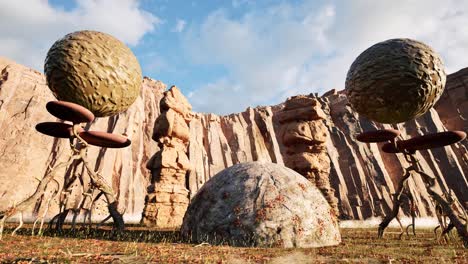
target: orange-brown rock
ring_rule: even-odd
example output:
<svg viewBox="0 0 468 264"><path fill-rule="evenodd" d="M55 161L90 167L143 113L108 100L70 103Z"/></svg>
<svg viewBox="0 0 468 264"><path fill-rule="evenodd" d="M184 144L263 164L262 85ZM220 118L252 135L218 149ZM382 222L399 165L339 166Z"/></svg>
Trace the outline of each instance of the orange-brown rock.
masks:
<svg viewBox="0 0 468 264"><path fill-rule="evenodd" d="M245 112L223 116L208 114L196 114L190 125L190 136L189 157L193 169L189 175L188 183L191 197L212 176L223 169L237 163L249 161L270 161L281 164L301 160L300 165L315 162L321 163L320 158L297 153L327 153L331 162L325 164L323 172L330 166L329 178L331 186L335 191L341 219L363 219L388 213L392 206L392 196L395 185L402 175L407 162L401 155L383 153L380 148L383 143L361 143L356 140L356 136L364 131L383 129L395 129L396 127L374 123L352 111L344 94L335 90L322 97L309 96L301 102L312 107L307 112L312 114L301 115L303 120L325 116L323 123L327 130L324 136L319 123L313 123L316 128L304 125L297 121L289 123L295 116L289 112L299 109L300 103L292 103L266 107L248 108ZM398 127L404 137L413 136L443 131L447 129L468 131L468 107L463 107L468 101L468 68L448 76L446 91L436 106L437 112L432 110L415 120L403 124ZM424 168L428 173L437 174L443 179L442 188L452 188L459 199L466 204L468 197L466 176L468 171L468 141L465 140L452 146L423 152L417 154ZM408 181L412 192L416 194L417 216L435 215L432 201L424 191L418 192L425 189L420 178ZM293 144L297 142L321 142L325 139L324 145ZM304 176L309 179L321 180L316 174L310 173ZM409 208L404 206L402 212L409 214ZM284 109L287 117L280 118ZM316 110L320 104L321 111ZM318 104L314 102L318 98Z"/></svg>
<svg viewBox="0 0 468 264"><path fill-rule="evenodd" d="M285 109L280 113L278 113L278 120L280 123L284 123L292 121L303 120L318 120L323 119L326 117L319 105L309 105L306 107L299 108L300 104L298 104L293 106L289 109ZM294 107L296 108L291 108Z"/></svg>
<svg viewBox="0 0 468 264"><path fill-rule="evenodd" d="M326 127L328 136L313 131L322 131L322 125L316 122L302 133L297 120L291 123L293 135L284 132L289 122L280 124L278 116L283 110L290 111L301 108L284 105L250 108L243 112L224 116L184 112L190 108L186 99L177 95L181 91L171 90L171 95L161 101L165 87L162 83L145 78L140 96L128 111L112 118L99 118L90 125L91 130L99 130L126 135L133 142L130 147L123 149L105 149L89 146L88 156L117 193L121 212L125 210L126 223L132 220L139 221L146 200L156 201L156 181L165 186L189 186L187 192L166 192L160 199L173 199L177 205L148 203L145 210L160 224L167 222L172 215L181 215L184 207L180 197L193 197L199 188L216 173L234 164L251 161L265 161L283 164L296 153L315 153L319 156L326 152L330 160L329 179L337 197L341 219L361 219L381 215L391 209L394 186L400 178L407 163L400 154L387 154L380 150L381 143L360 143L355 138L360 132L394 127L376 124L354 113L347 104L346 96L340 92L331 92L322 97L306 96L305 105L311 105L313 110L306 110L313 115L303 115L309 118L322 111L326 118L321 121ZM35 177L41 178L47 170L48 164L52 166L63 160L69 148L67 140L50 138L35 131L34 127L37 123L59 121L45 111L46 102L54 99L46 85L42 74L5 59L0 59L0 167L0 209L22 201L34 191L38 183ZM433 110L413 121L398 126L404 137L454 130L468 131L468 68L448 76L445 92ZM417 156L427 173L441 176L440 188L451 188L462 203L467 201L468 144L466 140L448 147L418 152ZM78 180L73 180L73 174L82 172L82 168L78 166L62 170L57 179L67 179L67 189L53 201L49 216L56 215L60 200L70 208L75 208L81 202L84 208L91 208L90 200L97 194L84 189ZM182 115L189 128L189 141L170 136L158 137L152 141L155 123L161 108L165 111L171 109ZM424 189L422 181L416 178L408 182L415 197L418 216L434 215L433 205L426 192L418 192ZM176 149L167 160L168 167L157 168L155 154L161 149L157 144ZM93 219L101 219L107 216L106 204L99 201L94 207ZM317 145L292 144L296 142L322 142L325 136L325 143ZM304 177L321 181L312 170ZM168 215L163 215L163 209L158 211L158 206L172 209ZM33 213L41 213L45 207L41 206ZM328 166L323 166L318 172L326 171ZM404 207L402 211L408 213L410 208ZM150 193L146 198L148 184Z"/></svg>
<svg viewBox="0 0 468 264"><path fill-rule="evenodd" d="M307 178L321 191L330 205L335 216L336 221L338 214L337 200L334 195L334 190L331 188L329 179L330 165L330 160L325 149L319 147L324 145L328 136L327 129L323 122L326 117L317 98L310 96L295 96L290 98L285 102L285 106L282 110L278 112L278 119L280 123L280 137L282 144L288 149L283 155L286 166L298 172ZM321 149L321 152L313 152L309 151L303 146L308 146L317 150Z"/></svg>
<svg viewBox="0 0 468 264"><path fill-rule="evenodd" d="M46 85L44 75L38 72L17 64L5 58L0 58L0 167L0 201L0 211L29 197L35 190L38 182L35 178L41 179L48 170L48 166L53 166L64 160L69 152L68 140L51 138L35 131L35 125L41 122L60 121L47 112L45 107L47 102L55 99ZM151 140L152 129L154 122L159 114L159 103L166 86L160 82L145 78L139 96L131 107L125 112L109 118L99 118L87 126L88 129L126 135L132 142L132 146L122 149L109 149L90 146L87 153L91 163L113 187L117 195L120 212L125 211L125 218L129 221L141 218L146 191L150 178L150 173L145 167L146 162L158 149L157 143ZM54 198L47 216L49 218L58 213L60 203L69 209L90 208L90 201L96 197L97 191L90 190L87 181L82 184L73 174L83 172L82 166L74 164L70 167L61 170L56 177L60 184L61 195ZM93 220L104 219L108 213L105 203L100 200L94 205ZM30 208L27 214L42 215L46 203L38 204L35 208ZM46 200L56 187L52 184L45 195Z"/></svg>
<svg viewBox="0 0 468 264"><path fill-rule="evenodd" d="M155 124L154 130L154 134L155 139L165 136L173 137L181 139L184 143L189 141L190 133L188 125L182 115L181 115L173 109L169 109L159 116Z"/></svg>
<svg viewBox="0 0 468 264"><path fill-rule="evenodd" d="M311 145L319 145L325 143L327 137L326 128L323 122L310 122L292 121L282 126L280 130L280 134L283 140L283 144L287 145L298 145L302 144Z"/></svg>
<svg viewBox="0 0 468 264"><path fill-rule="evenodd" d="M160 149L151 159L146 167L152 171L152 178L151 183L147 197L142 222L148 225L153 225L159 228L176 228L180 226L186 209L189 203L189 191L186 187L186 180L185 175L190 169L190 163L187 154L187 148L190 132L188 126L192 116L191 110L191 106L176 86L172 86L168 91L164 92L164 96L161 101L161 107L162 113L157 119L154 126L153 139L158 142Z"/></svg>

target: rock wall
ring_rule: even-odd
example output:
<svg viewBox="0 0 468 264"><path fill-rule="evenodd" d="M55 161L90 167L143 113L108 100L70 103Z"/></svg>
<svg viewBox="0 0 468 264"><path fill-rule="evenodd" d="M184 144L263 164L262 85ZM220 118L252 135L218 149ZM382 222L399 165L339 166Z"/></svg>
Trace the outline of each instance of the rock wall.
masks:
<svg viewBox="0 0 468 264"><path fill-rule="evenodd" d="M40 73L0 57L0 201L0 211L23 200L33 193L39 181L44 175L48 167L64 160L69 153L68 140L49 137L36 132L34 127L38 122L53 121L59 121L46 111L45 106L48 101L55 99L46 84L44 76ZM107 181L111 183L118 197L120 211L124 211L126 220L139 220L144 206L144 200L150 179L150 173L146 168L146 163L154 153L158 151L157 143L151 140L154 122L159 114L159 103L165 89L165 84L145 78L138 98L127 112L108 118L98 118L90 127L91 129L128 135L132 142L131 146L123 149L108 149L89 146L88 156L97 170L101 172ZM61 171L57 178L61 190L64 184L63 178L68 186L61 195L62 201L67 200L66 207L72 209L78 207L85 197L83 193L89 192L89 188L86 183L82 184L77 180L73 180L73 174L83 172L82 166L72 166ZM107 216L107 210L104 202L97 202L94 215L95 219L101 219ZM55 215L58 211L59 202L57 198L52 202L49 217ZM40 214L45 207L38 203L36 208L31 208L31 213ZM91 195L96 196L97 191Z"/></svg>
<svg viewBox="0 0 468 264"><path fill-rule="evenodd" d="M444 126L449 130L460 130L468 133L468 67L461 70L448 76L445 92L443 94L441 98L435 106L435 108ZM466 177L468 177L468 140L464 140L452 148L458 158L459 163ZM448 178L448 180L453 187L459 184L459 180L455 178ZM464 200L466 203L468 194L465 188ZM468 203L464 206L468 207Z"/></svg>
<svg viewBox="0 0 468 264"><path fill-rule="evenodd" d="M328 105L324 110L329 117L327 126L330 132L330 137L327 146L328 153L332 161L330 179L339 199L342 219L362 219L388 212L392 205L391 196L394 192L396 184L403 175L404 168L409 165L401 154L390 154L380 151L381 144L371 144L361 143L356 140L355 136L361 132L392 127L373 122L353 112L348 103L345 95L341 93L333 93L321 98ZM439 187L445 189L452 188L461 202L466 202L468 185L466 178L467 172L464 168L462 158L456 150L460 144L452 146L417 152L417 157L426 173L440 177ZM414 120L399 125L398 128L402 133L403 138L437 132L446 131L437 112L432 108L428 113ZM418 216L429 216L434 215L433 204L426 191L423 183L419 176L415 176L409 179L409 186L415 200ZM403 207L404 212L409 213L409 207Z"/></svg>
<svg viewBox="0 0 468 264"><path fill-rule="evenodd" d="M340 219L363 219L389 212L393 204L391 199L396 184L402 176L404 169L408 164L402 155L382 153L379 144L367 144L358 142L355 137L360 132L392 127L373 122L360 116L351 109L344 93L333 90L320 97L312 94L304 97L310 100L319 100L326 117L324 121L325 127L319 129L317 123L304 125L305 121L294 130L313 131L312 136L318 138L325 132L325 148L322 153L326 153L332 164L328 169L326 159L316 161L324 171L330 171L329 179L338 199ZM268 161L287 165L301 172L305 168L295 168L288 152L288 138L294 138L296 132L284 133L285 126L278 121L287 103L274 106L248 108L245 112L223 116L211 114L196 114L190 125L190 137L189 156L193 169L189 176L189 187L192 197L205 182L219 171L236 163L248 161ZM448 123L448 128L467 131L468 121L464 116L468 116L468 69L448 77L447 94L441 99L436 109L441 112L441 117L434 108L420 118L399 125L403 138L447 130L444 124ZM468 200L467 183L468 166L467 139L453 146L418 152L417 157L427 173L440 176L439 188L452 189L461 202L466 204ZM408 182L417 206L417 216L434 216L433 204L426 191L421 179L417 175ZM308 144L298 143L295 148L304 147ZM403 206L403 212L409 213L410 208ZM300 110L297 114L298 121L302 120ZM315 168L311 161L310 170ZM453 110L454 106L458 106L458 110Z"/></svg>
<svg viewBox="0 0 468 264"><path fill-rule="evenodd" d="M392 208L391 194L407 163L400 155L382 153L378 145L360 143L355 140L355 135L361 132L388 126L374 123L354 113L347 103L346 96L341 92L331 91L323 96L309 95L304 97L319 102L326 118L322 120L323 127L317 123L299 126L310 132L305 132L306 137L315 137L315 141L323 141L319 146L326 149L330 163L330 182L337 198L341 219L361 219L381 214ZM38 183L35 178L42 178L48 166L64 160L69 149L67 140L49 138L36 132L34 127L38 122L57 121L45 109L46 101L55 100L46 85L44 75L0 57L0 186L0 210L23 200L33 192ZM284 138L291 138L285 131L285 123L279 122L279 113L285 109L286 103L274 106L248 108L245 112L223 116L195 113L189 123L189 146L187 150L191 169L187 172L186 179L190 198L211 177L223 169L237 163L249 161L266 161L288 165L287 145ZM145 78L139 98L127 112L111 118L100 118L91 125L91 129L126 134L132 141L132 146L122 149L105 149L90 147L88 154L95 166L112 185L118 196L120 210L125 212L124 219L136 221L141 219L148 187L151 193L157 178L146 166L151 165L150 158L160 150L157 140L153 135L154 124L160 112L165 85L160 82ZM448 76L446 91L434 109L418 119L399 126L404 137L452 129L468 131L468 68ZM441 176L442 180L439 184L441 188L452 188L460 200L466 204L468 200L467 183L468 165L467 140L453 146L418 153L418 157L427 173ZM75 209L84 199L83 194L89 190L79 182L71 181L73 174L82 172L81 166L73 166L62 171L58 179L65 179L69 189L67 206ZM432 203L424 190L421 179L416 177L408 182L416 200L419 216L433 215ZM97 203L94 216L98 219L103 218L108 214L104 203ZM58 212L58 199L53 201L49 216ZM39 204L30 212L41 213L44 206ZM319 162L322 167L326 171L326 163ZM404 207L403 211L408 212L410 208ZM328 134L320 140L322 133ZM295 144L298 149L302 144Z"/></svg>

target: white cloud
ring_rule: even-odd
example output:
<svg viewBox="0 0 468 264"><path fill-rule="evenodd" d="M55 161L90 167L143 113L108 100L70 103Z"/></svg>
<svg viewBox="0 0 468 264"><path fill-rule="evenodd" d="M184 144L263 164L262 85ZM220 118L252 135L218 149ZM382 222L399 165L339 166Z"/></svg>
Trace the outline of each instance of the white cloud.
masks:
<svg viewBox="0 0 468 264"><path fill-rule="evenodd" d="M74 31L87 29L105 32L112 35L130 45L137 45L145 34L154 30L155 26L160 23L160 19L152 14L141 9L137 0L77 0L75 9L68 11L53 7L46 0L28 0L22 1L0 0L0 25L2 25L2 32L0 36L0 56L4 56L23 64L41 71L43 70L43 64L47 51L54 42L66 34Z"/></svg>
<svg viewBox="0 0 468 264"><path fill-rule="evenodd" d="M441 54L450 73L468 65L468 32L463 27L468 24L468 5L462 0L439 1L433 0L405 1L401 0L389 1L358 0L354 1L337 0L325 2L321 4L311 0L298 4L285 3L272 5L265 10L252 10L244 14L241 18L235 19L225 10L218 10L210 14L199 27L186 31L185 47L190 53L194 62L202 64L223 65L227 70L227 75L194 91L190 99L195 110L222 113L243 111L247 105L280 103L288 96L300 93L307 94L313 92L322 93L332 88L343 89L347 70L355 58L365 49L378 42L392 38L407 37L425 42ZM214 103L215 99L227 103L223 104Z"/></svg>
<svg viewBox="0 0 468 264"><path fill-rule="evenodd" d="M243 110L245 106L267 103L287 90L297 78L302 69L302 65L306 64L317 52L327 54L329 51L324 38L325 31L327 30L334 15L333 8L326 6L310 13L299 12L288 4L283 4L258 12L250 12L237 21L229 18L225 11L221 10L213 13L205 20L198 31L188 33L187 38L183 43L190 43L186 47L190 52L196 62L210 64L221 64L228 68L229 72L227 79L219 80L195 91L191 101L197 111L203 110L224 113ZM212 107L212 100L204 100L216 91L215 85L220 83L224 84L219 89L224 91L213 99L232 102L232 104L221 104L219 108ZM235 92L232 87L237 87Z"/></svg>
<svg viewBox="0 0 468 264"><path fill-rule="evenodd" d="M186 21L182 19L178 19L177 18L176 23L172 31L174 32L181 33L184 29L186 25Z"/></svg>

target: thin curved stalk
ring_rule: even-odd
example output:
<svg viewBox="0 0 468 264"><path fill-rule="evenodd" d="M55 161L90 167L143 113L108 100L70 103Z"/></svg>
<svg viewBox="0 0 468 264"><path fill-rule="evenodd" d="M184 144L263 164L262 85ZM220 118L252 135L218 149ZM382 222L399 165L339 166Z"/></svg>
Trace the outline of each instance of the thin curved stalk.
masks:
<svg viewBox="0 0 468 264"><path fill-rule="evenodd" d="M57 171L63 167L68 167L72 163L74 159L79 158L79 155L73 155L66 161L60 163L53 168L40 182L34 193L29 197L20 203L16 205L9 207L6 211L0 212L0 216L2 216L0 223L0 240L2 237L3 230L4 228L4 224L7 219L12 216L19 212L23 212L38 200L43 194L49 182L54 178Z"/></svg>
<svg viewBox="0 0 468 264"><path fill-rule="evenodd" d="M84 165L88 172L92 182L97 188L99 190L103 193L107 201L109 213L112 217L114 224L115 229L119 232L124 230L124 223L123 216L118 210L118 203L115 197L114 191L106 181L100 174L94 172L86 158L85 153L85 149L81 149L80 152L81 158L83 161Z"/></svg>
<svg viewBox="0 0 468 264"><path fill-rule="evenodd" d="M378 232L378 238L382 238L385 230L393 219L397 217L400 207L402 203L401 196L405 188L405 183L411 175L411 168L408 168L405 174L399 183L396 191L394 195L394 201L392 210L382 221L379 225Z"/></svg>

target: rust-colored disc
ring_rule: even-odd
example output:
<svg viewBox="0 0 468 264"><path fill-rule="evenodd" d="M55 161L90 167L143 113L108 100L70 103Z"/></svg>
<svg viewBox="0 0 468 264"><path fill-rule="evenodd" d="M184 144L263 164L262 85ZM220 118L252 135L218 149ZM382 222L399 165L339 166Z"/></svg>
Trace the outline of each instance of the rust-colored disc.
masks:
<svg viewBox="0 0 468 264"><path fill-rule="evenodd" d="M86 131L79 134L81 138L83 138L88 144L96 146L111 148L121 148L129 146L132 142L127 138L125 136L98 131Z"/></svg>
<svg viewBox="0 0 468 264"><path fill-rule="evenodd" d="M49 113L58 118L63 120L70 121L74 123L83 123L92 122L95 117L91 111L84 107L80 105L74 103L63 101L51 101L46 104L46 107Z"/></svg>
<svg viewBox="0 0 468 264"><path fill-rule="evenodd" d="M56 122L44 122L37 124L35 127L37 131L43 134L54 137L61 138L68 138L72 136L73 134L73 126L69 124ZM84 132L83 128L79 127L78 132Z"/></svg>
<svg viewBox="0 0 468 264"><path fill-rule="evenodd" d="M410 139L398 142L398 149L415 150L422 150L434 148L441 147L453 144L462 140L466 138L466 133L462 131L445 131L447 132L442 132L430 134L422 136L415 137Z"/></svg>
<svg viewBox="0 0 468 264"><path fill-rule="evenodd" d="M365 132L358 134L356 138L358 141L368 143L389 141L395 138L400 135L400 131L393 129L381 129L383 130L378 130Z"/></svg>
<svg viewBox="0 0 468 264"><path fill-rule="evenodd" d="M422 136L415 137L410 139L396 142L397 146L396 148L392 143L387 143L382 146L382 151L389 153L399 153L405 150L411 152L418 150L423 150L435 148L442 147L453 144L462 140L466 138L466 133L462 131L445 131L447 132L442 132L430 134Z"/></svg>
<svg viewBox="0 0 468 264"><path fill-rule="evenodd" d="M382 151L388 153L400 153L401 151L397 149L394 145L395 144L389 143L385 143L382 147Z"/></svg>

